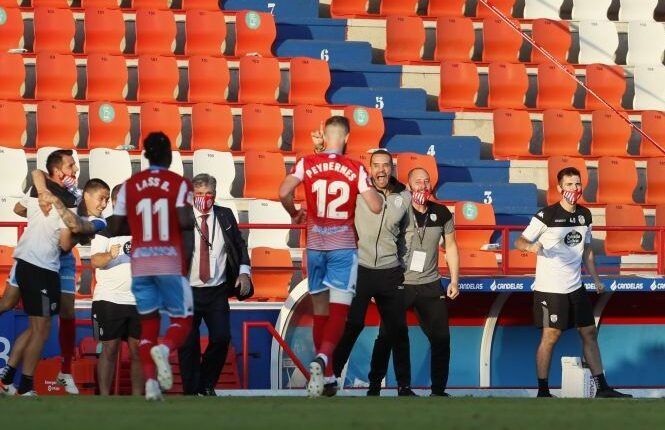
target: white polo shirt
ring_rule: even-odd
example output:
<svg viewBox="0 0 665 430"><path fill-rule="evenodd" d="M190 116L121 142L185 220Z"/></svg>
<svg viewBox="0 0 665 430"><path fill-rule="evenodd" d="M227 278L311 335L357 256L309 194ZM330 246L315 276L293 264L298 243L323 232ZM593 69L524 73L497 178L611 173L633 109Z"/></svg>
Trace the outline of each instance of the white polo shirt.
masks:
<svg viewBox="0 0 665 430"><path fill-rule="evenodd" d="M112 246L119 244L121 245L118 256L109 262L107 266L103 268L97 268L95 272L96 284L93 295L93 301L107 301L113 303L124 305L136 305L135 298L131 291L131 267L130 263L131 243L131 236L121 236L109 237L108 230L103 230L94 237L91 243L90 255L109 252Z"/></svg>

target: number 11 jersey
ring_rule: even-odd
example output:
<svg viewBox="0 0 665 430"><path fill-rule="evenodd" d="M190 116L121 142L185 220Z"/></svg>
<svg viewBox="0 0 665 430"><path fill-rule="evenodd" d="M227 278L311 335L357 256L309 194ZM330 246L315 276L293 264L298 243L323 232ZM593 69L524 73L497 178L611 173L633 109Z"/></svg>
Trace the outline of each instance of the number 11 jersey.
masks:
<svg viewBox="0 0 665 430"><path fill-rule="evenodd" d="M132 276L188 275L188 265L183 247L183 238L180 227L176 208L191 206L193 197L192 187L189 181L181 176L166 169L151 167L132 176L123 185L119 192L114 210L114 215L126 216L132 236L131 264Z"/></svg>
<svg viewBox="0 0 665 430"><path fill-rule="evenodd" d="M366 191L372 186L363 164L339 154L326 152L303 157L296 164L291 173L301 181L304 187L307 206L307 249L322 251L357 248L357 238L354 223L356 205L358 194Z"/></svg>

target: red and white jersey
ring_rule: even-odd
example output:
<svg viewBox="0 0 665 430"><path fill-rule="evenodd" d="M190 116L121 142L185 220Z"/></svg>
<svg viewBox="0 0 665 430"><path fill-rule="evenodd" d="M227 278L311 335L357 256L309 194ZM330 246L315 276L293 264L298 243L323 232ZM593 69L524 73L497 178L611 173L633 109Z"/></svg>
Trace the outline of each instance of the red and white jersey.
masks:
<svg viewBox="0 0 665 430"><path fill-rule="evenodd" d="M127 216L132 238L131 262L132 276L180 275L187 276L189 262L187 262L183 246L183 239L179 224L176 208L192 205L193 194L190 182L181 176L166 169L152 167L130 177L123 185L118 195L114 215Z"/></svg>
<svg viewBox="0 0 665 430"><path fill-rule="evenodd" d="M300 179L304 187L307 205L307 249L322 250L353 249L357 248L357 236L354 223L356 204L358 194L369 190L372 186L367 173L363 165L342 155L326 152L307 156L300 159L293 168L291 174Z"/></svg>

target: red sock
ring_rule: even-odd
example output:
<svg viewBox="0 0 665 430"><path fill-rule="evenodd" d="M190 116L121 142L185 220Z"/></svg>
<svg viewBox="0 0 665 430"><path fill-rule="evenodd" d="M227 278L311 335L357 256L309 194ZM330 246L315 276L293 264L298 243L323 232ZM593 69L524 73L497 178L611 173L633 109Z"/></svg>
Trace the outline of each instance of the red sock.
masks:
<svg viewBox="0 0 665 430"><path fill-rule="evenodd" d="M313 315L313 324L312 331L313 341L316 353L318 353L320 349L324 331L326 323L328 319L328 315Z"/></svg>
<svg viewBox="0 0 665 430"><path fill-rule="evenodd" d="M141 337L139 345L139 353L145 379L156 379L156 370L155 365L150 354L150 349L157 344L160 325L160 321L159 317L151 317L153 318L141 319Z"/></svg>
<svg viewBox="0 0 665 430"><path fill-rule="evenodd" d="M183 344L190 332L192 327L192 317L187 317L183 318L170 318L171 323L167 330L166 334L163 340L163 344L167 346L172 351L176 350Z"/></svg>
<svg viewBox="0 0 665 430"><path fill-rule="evenodd" d="M71 365L74 354L76 332L75 319L66 319L60 318L59 325L59 344L60 346L62 359L61 372L67 374L72 374Z"/></svg>
<svg viewBox="0 0 665 430"><path fill-rule="evenodd" d="M334 303L330 303L329 308L329 316L326 323L321 343L320 353L324 354L327 358L327 365L324 374L326 376L332 376L333 374L332 367L333 353L337 345L343 334L350 305Z"/></svg>

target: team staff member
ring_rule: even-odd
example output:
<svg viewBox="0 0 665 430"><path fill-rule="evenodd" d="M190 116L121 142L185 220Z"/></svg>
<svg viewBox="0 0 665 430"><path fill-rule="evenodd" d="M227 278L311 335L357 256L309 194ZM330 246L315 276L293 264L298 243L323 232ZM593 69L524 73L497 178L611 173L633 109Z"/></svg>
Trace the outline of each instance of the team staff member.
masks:
<svg viewBox="0 0 665 430"><path fill-rule="evenodd" d="M216 178L207 174L200 174L193 178L195 227L194 242L194 251L191 265L190 282L192 287L194 303L194 313L192 329L185 342L179 350L180 367L182 375L184 394L191 395L215 396L215 388L226 359L231 338L229 317L230 311L228 299L230 295L236 294L240 300L251 297L250 260L246 245L231 209L215 205ZM200 348L200 335L199 328L202 320L205 321L209 334L209 343L202 357Z"/></svg>
<svg viewBox="0 0 665 430"><path fill-rule="evenodd" d="M562 332L573 327L577 328L583 343L584 356L591 370L597 390L596 397L633 397L609 388L604 376L592 306L581 280L581 267L584 263L588 272L593 278L597 293L604 293L604 287L596 271L592 246L592 218L590 210L576 203L582 195L582 189L580 172L571 166L558 171L557 188L562 197L560 201L539 211L531 220L529 225L514 245L519 249L537 254L533 309L535 326L542 329L542 338L536 354L538 385L538 397L551 397L548 381L552 352Z"/></svg>
<svg viewBox="0 0 665 430"><path fill-rule="evenodd" d="M390 153L385 150L378 150L373 153L370 159L370 175L373 184L383 199L383 209L378 215L370 211L363 199L359 197L355 217L355 224L358 235L358 254L359 262L357 288L348 316L344 333L335 351L333 361L335 376L339 378L355 343L363 328L367 309L371 299L375 299L385 330L386 336L394 352L394 364L398 385L398 395L403 396L416 395L410 388L411 379L408 330L404 305L404 271L399 250L404 244L404 232L407 225L411 196L406 187L392 176L392 158ZM368 394L378 394L376 387L372 387ZM334 394L334 390L326 390L325 394Z"/></svg>
<svg viewBox="0 0 665 430"><path fill-rule="evenodd" d="M411 205L409 209L409 223L406 229L405 240L407 248L404 260L407 266L404 276L404 304L406 309L413 308L418 316L420 324L431 345L431 396L447 396L445 390L447 385L450 356L450 340L446 296L453 301L459 294L458 284L459 276L459 258L452 215L445 206L429 201L431 191L430 176L424 168L413 168L408 175L409 188L412 194ZM374 346L370 376L370 391L378 395L382 380L385 376L390 354L390 344L387 338L385 327L382 326ZM446 292L442 289L438 264L439 242L443 236L445 246L446 258L450 273L450 281Z"/></svg>

